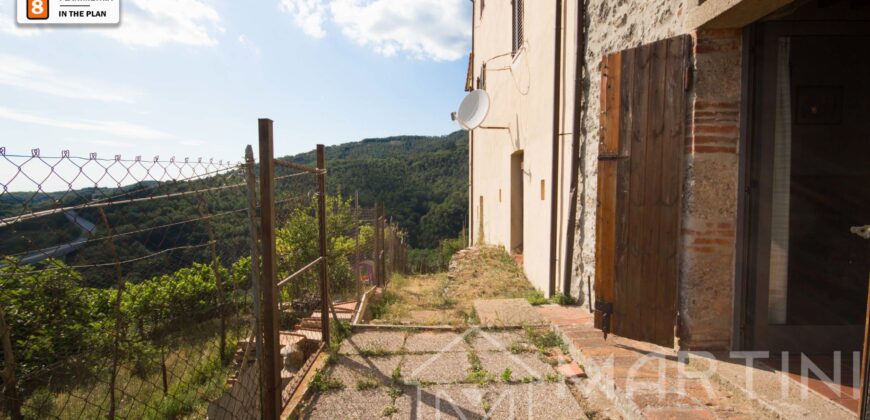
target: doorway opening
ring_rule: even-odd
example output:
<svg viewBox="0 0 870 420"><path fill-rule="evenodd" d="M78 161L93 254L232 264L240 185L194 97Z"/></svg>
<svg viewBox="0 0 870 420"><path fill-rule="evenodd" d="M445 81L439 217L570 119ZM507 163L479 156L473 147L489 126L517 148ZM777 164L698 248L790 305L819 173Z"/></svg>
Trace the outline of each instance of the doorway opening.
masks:
<svg viewBox="0 0 870 420"><path fill-rule="evenodd" d="M751 119L746 164L746 265L743 309L742 348L771 352L770 366L782 366L779 357L801 353L820 366L828 378L809 378L810 388L829 386L833 380L843 390L857 388L858 359L863 349L870 267L870 241L854 234L851 227L870 224L870 104L870 80L866 76L870 58L863 52L870 41L870 8L851 8L848 2L808 1L775 19L753 25L747 47L755 51L749 64L751 103L748 111ZM851 392L838 395L850 409L858 406ZM800 357L785 363L787 371L800 373Z"/></svg>
<svg viewBox="0 0 870 420"><path fill-rule="evenodd" d="M523 170L524 156L523 151L517 151L511 155L511 177L510 198L511 202L510 217L511 222L510 243L510 250L512 255L514 255L518 262L521 262L523 251L524 208L524 182L525 178Z"/></svg>

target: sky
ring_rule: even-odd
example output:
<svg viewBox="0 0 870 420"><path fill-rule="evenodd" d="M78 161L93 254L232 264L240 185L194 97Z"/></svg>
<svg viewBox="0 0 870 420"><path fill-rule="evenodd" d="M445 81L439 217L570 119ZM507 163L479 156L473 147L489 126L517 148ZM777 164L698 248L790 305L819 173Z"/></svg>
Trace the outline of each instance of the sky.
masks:
<svg viewBox="0 0 870 420"><path fill-rule="evenodd" d="M129 157L181 157L241 160L246 144L257 144L257 118L272 118L275 122L275 147L277 156L309 151L319 143L331 145L373 137L408 134L443 135L459 129L449 118L462 99L471 36L470 22L471 2L461 0L121 0L121 25L104 27L26 27L15 24L15 0L0 0L0 144L8 154L28 154L37 147L43 156L58 156L67 149L72 156Z"/></svg>

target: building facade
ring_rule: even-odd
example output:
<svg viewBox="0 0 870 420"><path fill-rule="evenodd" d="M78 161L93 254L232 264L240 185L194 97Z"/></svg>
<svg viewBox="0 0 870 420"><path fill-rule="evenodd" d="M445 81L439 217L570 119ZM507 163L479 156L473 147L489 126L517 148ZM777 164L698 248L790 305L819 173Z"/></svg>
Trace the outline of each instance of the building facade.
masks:
<svg viewBox="0 0 870 420"><path fill-rule="evenodd" d="M623 336L687 349L794 350L807 352L858 349L862 343L870 261L870 242L860 235L870 219L870 166L860 157L869 155L870 84L860 75L870 67L864 51L870 36L870 10L863 1L837 0L474 0L474 37L467 88L486 90L492 106L482 126L470 132L469 225L473 242L500 245L521 258L530 282L548 295L565 292L595 311L597 326Z"/></svg>

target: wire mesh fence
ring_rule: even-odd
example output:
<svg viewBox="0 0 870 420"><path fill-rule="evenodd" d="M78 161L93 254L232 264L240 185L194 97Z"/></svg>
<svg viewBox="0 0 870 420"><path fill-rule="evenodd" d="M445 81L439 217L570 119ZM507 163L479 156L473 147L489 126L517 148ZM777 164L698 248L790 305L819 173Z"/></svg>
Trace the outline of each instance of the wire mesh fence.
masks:
<svg viewBox="0 0 870 420"><path fill-rule="evenodd" d="M0 193L0 333L2 337L4 412L14 418L174 417L183 415L206 416L207 402L218 397L239 366L233 355L245 347L253 325L246 189L241 165L229 162L167 159L77 157L64 152L59 156L42 156L38 149L27 155L11 155L2 150L0 161L3 189Z"/></svg>
<svg viewBox="0 0 870 420"><path fill-rule="evenodd" d="M325 194L326 170L272 160L271 175L264 177L263 159L256 163L250 150L244 162L181 159L76 157L65 151L58 156L42 156L38 149L27 155L8 154L0 147L0 372L0 417L21 418L271 418L276 417L315 356L328 342L330 321L350 321L360 293L374 286L385 286L390 273L403 270L406 251L404 234L384 217L382 207L362 208L353 196Z"/></svg>

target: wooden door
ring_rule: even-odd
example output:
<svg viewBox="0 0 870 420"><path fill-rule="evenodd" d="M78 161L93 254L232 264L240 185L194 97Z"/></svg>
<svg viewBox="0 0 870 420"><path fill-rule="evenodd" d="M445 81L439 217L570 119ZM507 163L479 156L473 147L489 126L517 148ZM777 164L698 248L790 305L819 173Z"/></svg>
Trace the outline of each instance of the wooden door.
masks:
<svg viewBox="0 0 870 420"><path fill-rule="evenodd" d="M598 167L598 199L596 235L595 323L597 328L629 338L672 347L674 340L674 327L677 315L677 282L679 274L679 247L683 157L691 44L690 36L684 35L608 55L602 61L601 107Z"/></svg>

